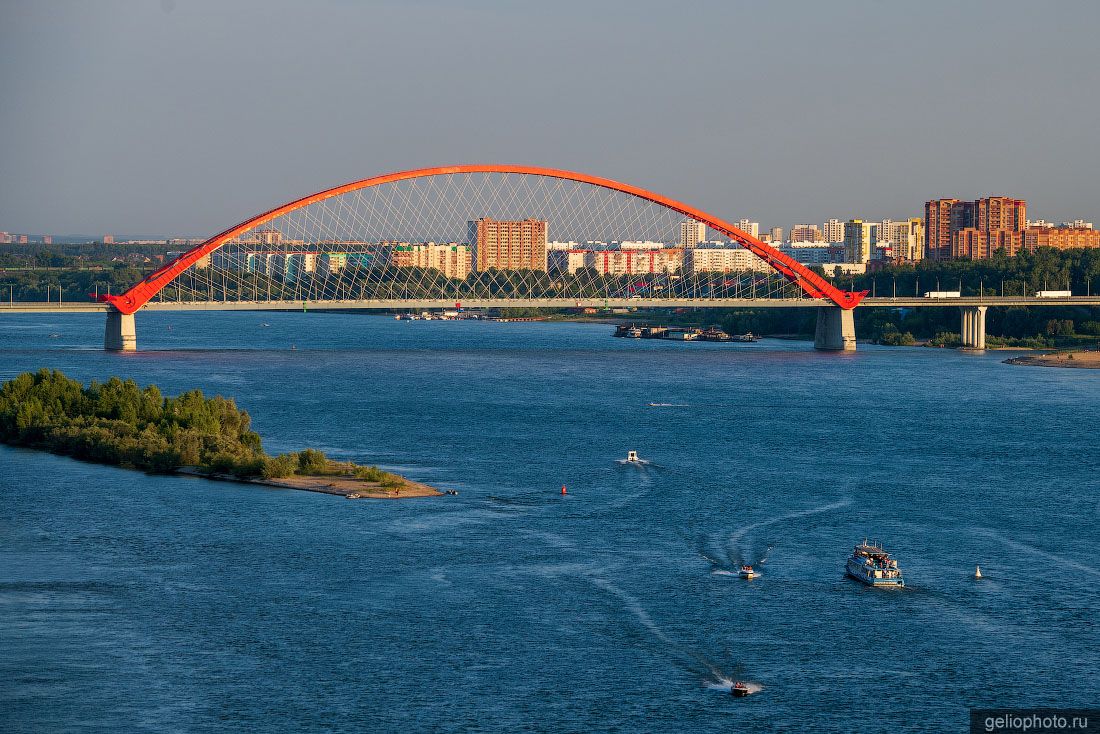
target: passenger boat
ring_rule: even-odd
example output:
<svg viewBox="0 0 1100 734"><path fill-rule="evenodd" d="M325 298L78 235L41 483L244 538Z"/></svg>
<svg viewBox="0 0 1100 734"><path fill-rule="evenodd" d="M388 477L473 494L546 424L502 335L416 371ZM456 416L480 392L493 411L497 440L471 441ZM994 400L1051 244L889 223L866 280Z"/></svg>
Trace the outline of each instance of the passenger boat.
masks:
<svg viewBox="0 0 1100 734"><path fill-rule="evenodd" d="M733 338L734 341L739 342L755 342L760 340L760 337L756 336L752 332L748 332L745 334L739 335L735 335Z"/></svg>
<svg viewBox="0 0 1100 734"><path fill-rule="evenodd" d="M743 682L737 681L732 684L730 692L733 697L743 697L748 696L750 692L748 686Z"/></svg>
<svg viewBox="0 0 1100 734"><path fill-rule="evenodd" d="M740 578L748 579L752 579L756 578L758 574L754 570L753 566L749 565L742 565L740 569L738 574Z"/></svg>
<svg viewBox="0 0 1100 734"><path fill-rule="evenodd" d="M715 341L724 342L731 341L731 338L729 334L716 327L712 327L705 330L700 334L700 338L705 341Z"/></svg>
<svg viewBox="0 0 1100 734"><path fill-rule="evenodd" d="M904 587L904 579L896 561L883 548L880 542L874 540L869 541L865 538L862 543L855 546L852 555L847 559L846 570L847 574L859 581L873 587Z"/></svg>

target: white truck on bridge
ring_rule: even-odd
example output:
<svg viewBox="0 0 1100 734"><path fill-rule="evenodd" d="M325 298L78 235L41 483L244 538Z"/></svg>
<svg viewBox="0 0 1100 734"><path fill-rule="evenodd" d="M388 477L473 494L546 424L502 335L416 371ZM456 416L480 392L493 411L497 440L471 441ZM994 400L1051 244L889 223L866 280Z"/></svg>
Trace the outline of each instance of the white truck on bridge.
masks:
<svg viewBox="0 0 1100 734"><path fill-rule="evenodd" d="M1072 297L1072 292L1069 290L1044 290L1035 292L1035 296L1039 298L1065 298Z"/></svg>
<svg viewBox="0 0 1100 734"><path fill-rule="evenodd" d="M924 298L935 299L960 298L962 293L959 291L931 291L924 294Z"/></svg>

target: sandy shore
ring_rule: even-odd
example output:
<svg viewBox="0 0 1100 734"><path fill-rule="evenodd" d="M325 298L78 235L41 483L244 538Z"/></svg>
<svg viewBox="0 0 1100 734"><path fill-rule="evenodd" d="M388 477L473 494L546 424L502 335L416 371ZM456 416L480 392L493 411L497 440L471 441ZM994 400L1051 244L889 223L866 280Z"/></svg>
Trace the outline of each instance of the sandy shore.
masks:
<svg viewBox="0 0 1100 734"><path fill-rule="evenodd" d="M1024 356L1005 360L1005 363L1014 365L1094 369L1100 369L1100 351L1077 351Z"/></svg>
<svg viewBox="0 0 1100 734"><path fill-rule="evenodd" d="M231 481L322 493L340 496L350 499L394 499L441 496L445 493L433 487L404 479L405 484L400 488L385 488L376 482L370 482L347 476L317 476L313 475L297 476L269 480L259 478L243 479L232 475L216 474L206 474L192 468L180 468L179 473L226 481Z"/></svg>

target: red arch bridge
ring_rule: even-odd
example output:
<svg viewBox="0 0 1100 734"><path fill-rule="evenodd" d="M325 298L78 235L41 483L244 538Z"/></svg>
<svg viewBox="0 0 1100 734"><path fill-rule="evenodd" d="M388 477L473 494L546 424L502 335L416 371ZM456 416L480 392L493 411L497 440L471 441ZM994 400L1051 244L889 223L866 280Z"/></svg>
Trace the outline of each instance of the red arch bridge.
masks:
<svg viewBox="0 0 1100 734"><path fill-rule="evenodd" d="M164 265L122 294L100 296L97 304L8 305L10 310L103 308L107 313L105 348L126 351L136 349L135 313L140 310L331 309L389 309L469 307L819 307L815 347L827 350L855 350L853 310L860 304L907 306L961 306L964 345L983 348L985 311L989 305L1097 303L1100 299L971 298L950 300L866 298L867 293L841 290L791 257L725 221L679 201L628 184L565 170L509 165L466 165L412 170L355 181L289 202L230 227ZM549 261L531 243L545 237L550 242Z"/></svg>

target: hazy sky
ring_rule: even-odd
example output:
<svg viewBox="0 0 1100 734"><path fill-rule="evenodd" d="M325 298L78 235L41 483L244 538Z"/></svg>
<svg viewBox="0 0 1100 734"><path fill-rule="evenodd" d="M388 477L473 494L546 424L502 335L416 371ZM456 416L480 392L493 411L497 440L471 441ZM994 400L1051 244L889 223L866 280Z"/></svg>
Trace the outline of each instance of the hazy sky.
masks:
<svg viewBox="0 0 1100 734"><path fill-rule="evenodd" d="M328 186L393 170L466 162L527 163L583 171L654 189L724 217L748 216L768 226L838 217L897 218L919 214L926 198L1001 193L1027 198L1031 217L1100 219L1100 41L1100 1L715 1L390 1L386 2L254 0L0 0L0 230L35 233L210 234L279 203Z"/></svg>

